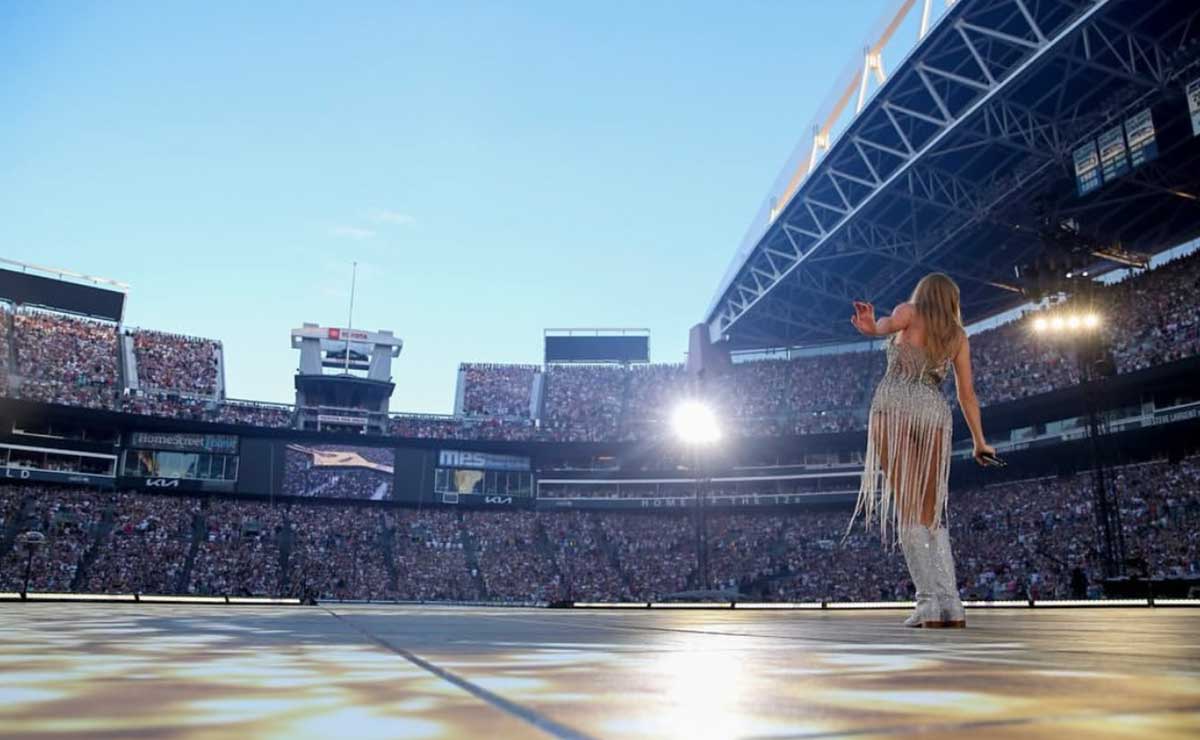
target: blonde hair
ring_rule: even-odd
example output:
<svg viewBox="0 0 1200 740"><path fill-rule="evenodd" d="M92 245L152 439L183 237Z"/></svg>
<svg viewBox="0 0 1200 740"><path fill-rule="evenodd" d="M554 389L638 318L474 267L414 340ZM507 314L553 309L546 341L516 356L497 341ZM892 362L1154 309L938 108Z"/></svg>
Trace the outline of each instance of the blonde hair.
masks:
<svg viewBox="0 0 1200 740"><path fill-rule="evenodd" d="M949 359L957 349L960 337L965 334L961 319L959 286L945 273L930 273L920 280L912 292L910 301L924 322L926 333L926 353L932 362L939 364Z"/></svg>

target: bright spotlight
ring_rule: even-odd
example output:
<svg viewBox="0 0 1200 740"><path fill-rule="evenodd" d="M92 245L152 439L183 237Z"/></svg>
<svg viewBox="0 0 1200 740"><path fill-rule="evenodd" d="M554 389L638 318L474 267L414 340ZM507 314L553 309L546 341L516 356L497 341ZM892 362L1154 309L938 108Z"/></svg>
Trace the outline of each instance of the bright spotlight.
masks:
<svg viewBox="0 0 1200 740"><path fill-rule="evenodd" d="M1048 328L1048 324L1047 320L1043 317L1039 317L1034 319L1033 324L1033 329L1037 332L1044 332Z"/></svg>
<svg viewBox="0 0 1200 740"><path fill-rule="evenodd" d="M1056 331L1060 331L1065 327L1065 321L1061 316L1057 316L1050 320L1050 327Z"/></svg>
<svg viewBox="0 0 1200 740"><path fill-rule="evenodd" d="M1093 313L1088 313L1083 319L1084 326L1088 328L1095 328L1099 326L1100 322L1100 317Z"/></svg>
<svg viewBox="0 0 1200 740"><path fill-rule="evenodd" d="M672 426L675 433L681 440L688 444L706 444L714 442L720 439L721 435L715 415L709 407L699 401L689 400L680 403L674 410L672 416Z"/></svg>
<svg viewBox="0 0 1200 740"><path fill-rule="evenodd" d="M1066 325L1068 329L1076 330L1080 327L1081 323L1081 319L1076 315L1070 315L1066 320Z"/></svg>

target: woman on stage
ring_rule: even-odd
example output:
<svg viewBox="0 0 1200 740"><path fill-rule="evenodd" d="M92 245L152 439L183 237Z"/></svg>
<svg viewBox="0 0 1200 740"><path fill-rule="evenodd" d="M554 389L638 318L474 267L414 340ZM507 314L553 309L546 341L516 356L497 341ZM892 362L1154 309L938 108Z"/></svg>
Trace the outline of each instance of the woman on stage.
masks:
<svg viewBox="0 0 1200 740"><path fill-rule="evenodd" d="M965 613L959 596L946 523L952 420L950 408L940 389L951 363L954 369L958 400L972 435L976 461L984 465L984 456L996 454L984 439L978 402L974 391L968 341L961 322L958 286L946 274L931 273L919 281L908 302L898 305L891 316L876 320L872 304L854 301L853 325L866 336L887 337L887 369L876 390L870 410L867 448L858 502L851 525L861 511L869 527L877 513L885 542L891 526L898 536L916 592L916 610L904 623L912 627L965 627Z"/></svg>

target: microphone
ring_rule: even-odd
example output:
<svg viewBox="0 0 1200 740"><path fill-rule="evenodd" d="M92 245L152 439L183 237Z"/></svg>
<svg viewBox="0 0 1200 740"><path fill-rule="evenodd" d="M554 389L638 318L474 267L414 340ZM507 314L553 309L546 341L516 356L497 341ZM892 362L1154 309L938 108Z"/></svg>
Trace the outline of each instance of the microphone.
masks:
<svg viewBox="0 0 1200 740"><path fill-rule="evenodd" d="M985 466L998 467L1004 467L1008 464L1002 459L993 453L985 452L981 452L977 457L978 460L982 461Z"/></svg>

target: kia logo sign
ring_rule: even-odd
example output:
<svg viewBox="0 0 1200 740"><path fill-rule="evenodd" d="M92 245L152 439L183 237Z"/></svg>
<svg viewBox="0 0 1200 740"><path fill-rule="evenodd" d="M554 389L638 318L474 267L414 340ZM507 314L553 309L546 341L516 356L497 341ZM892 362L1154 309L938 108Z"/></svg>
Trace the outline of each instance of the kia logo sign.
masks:
<svg viewBox="0 0 1200 740"><path fill-rule="evenodd" d="M485 503L492 504L511 504L513 500L511 496L485 496Z"/></svg>
<svg viewBox="0 0 1200 740"><path fill-rule="evenodd" d="M168 488L179 488L179 479L152 478L145 481L145 487Z"/></svg>

